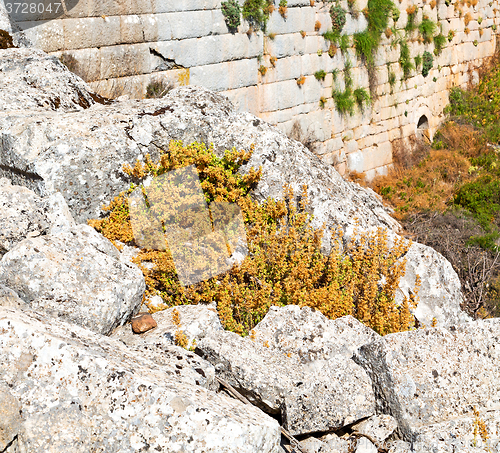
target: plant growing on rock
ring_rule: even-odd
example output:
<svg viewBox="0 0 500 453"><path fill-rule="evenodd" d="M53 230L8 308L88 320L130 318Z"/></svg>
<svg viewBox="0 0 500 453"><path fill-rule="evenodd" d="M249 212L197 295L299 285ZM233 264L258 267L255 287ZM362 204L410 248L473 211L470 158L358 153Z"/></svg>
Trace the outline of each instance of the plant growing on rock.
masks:
<svg viewBox="0 0 500 453"><path fill-rule="evenodd" d="M424 51L422 59L422 74L425 78L428 75L433 65L433 56L430 52L426 51Z"/></svg>
<svg viewBox="0 0 500 453"><path fill-rule="evenodd" d="M435 46L434 53L436 56L440 55L442 51L446 44L447 38L441 33L434 37L434 44Z"/></svg>
<svg viewBox="0 0 500 453"><path fill-rule="evenodd" d="M287 0L280 0L279 4L279 8L278 10L280 15L285 19L286 19L287 13Z"/></svg>
<svg viewBox="0 0 500 453"><path fill-rule="evenodd" d="M411 76L411 71L415 68L411 60L409 48L408 44L403 40L400 44L400 54L399 63L403 72L403 79L407 79Z"/></svg>
<svg viewBox="0 0 500 453"><path fill-rule="evenodd" d="M316 71L314 75L317 80L324 80L326 76L326 72L323 70L318 70L320 71Z"/></svg>
<svg viewBox="0 0 500 453"><path fill-rule="evenodd" d="M350 87L346 87L345 91L335 90L333 91L332 96L334 100L337 109L341 114L345 114L354 115L354 109L355 101L353 95L352 89Z"/></svg>
<svg viewBox="0 0 500 453"><path fill-rule="evenodd" d="M227 26L230 31L235 31L241 23L240 17L241 9L239 3L235 0L229 0L221 3L221 10L226 22Z"/></svg>
<svg viewBox="0 0 500 453"><path fill-rule="evenodd" d="M246 335L266 314L270 306L293 304L315 308L331 318L350 314L361 320L381 334L410 329L414 326L414 319L410 312L411 306L416 304L416 291L400 305L395 304L395 292L406 265L404 256L411 244L401 238L389 247L385 231L352 235L353 239L343 241L341 229L333 233L334 248L328 257L320 252L324 231L311 228L311 217L307 210L308 204L306 187L298 197L290 187L285 187L284 198L277 201L270 198L260 205L250 197L250 190L260 180L261 170L252 169L245 175L238 174L238 169L250 159L251 152L228 150L222 158L216 157L213 149L194 143L186 147L179 142L171 142L168 150L162 151L157 164L147 155L144 162L124 166L124 170L134 184L138 184L148 176L158 176L172 170L189 165L196 165L206 200L234 202L241 208L247 228L248 255L243 261L224 274L188 287L180 286L172 258L168 251L141 249L134 260L142 270L146 279L148 294L159 294L167 306L202 303L215 301L221 321L226 329ZM107 207L109 215L103 219L90 221L91 225L111 240L135 245L128 208L127 193L122 193Z"/></svg>
<svg viewBox="0 0 500 453"><path fill-rule="evenodd" d="M306 80L305 76L303 76L299 77L296 81L297 85L300 87L304 84Z"/></svg>
<svg viewBox="0 0 500 453"><path fill-rule="evenodd" d="M431 20L426 16L424 16L418 28L420 33L423 38L425 43L430 43L432 42L434 33L436 29L436 23Z"/></svg>
<svg viewBox="0 0 500 453"><path fill-rule="evenodd" d="M369 94L366 90L366 89L359 87L359 88L354 89L353 94L355 101L358 106L358 108L362 111L364 110L365 106L371 102L371 99Z"/></svg>
<svg viewBox="0 0 500 453"><path fill-rule="evenodd" d="M332 22L332 29L339 34L342 30L346 22L346 11L339 5L332 5L330 9L330 15Z"/></svg>
<svg viewBox="0 0 500 453"><path fill-rule="evenodd" d="M411 33L413 31L417 28L416 22L416 18L417 8L415 5L411 5L406 9L407 15L407 23L405 27L405 29L407 33Z"/></svg>
<svg viewBox="0 0 500 453"><path fill-rule="evenodd" d="M165 96L170 91L173 89L173 84L162 81L154 81L149 83L146 90L146 94L145 99L157 98L161 98Z"/></svg>
<svg viewBox="0 0 500 453"><path fill-rule="evenodd" d="M266 26L272 6L272 0L245 0L243 5L242 12L243 18L249 22L253 25L265 30Z"/></svg>
<svg viewBox="0 0 500 453"><path fill-rule="evenodd" d="M321 23L320 21L316 21L315 24L315 28L314 26L315 31L317 31L318 32L321 28Z"/></svg>

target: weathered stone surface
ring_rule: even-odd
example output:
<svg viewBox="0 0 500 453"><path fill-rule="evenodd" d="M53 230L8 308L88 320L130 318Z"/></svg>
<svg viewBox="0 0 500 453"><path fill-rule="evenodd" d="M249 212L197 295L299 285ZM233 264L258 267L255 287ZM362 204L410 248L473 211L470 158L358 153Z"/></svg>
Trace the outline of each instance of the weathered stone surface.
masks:
<svg viewBox="0 0 500 453"><path fill-rule="evenodd" d="M48 208L48 203L29 189L19 186L12 186L7 179L1 177L0 182L0 256L7 252L16 244L28 237L34 237L48 233L50 225L47 215Z"/></svg>
<svg viewBox="0 0 500 453"><path fill-rule="evenodd" d="M69 71L57 58L50 56L39 50L28 48L13 48L1 50L0 67L0 112L14 114L15 111L24 111L28 110L41 112L82 110L93 105L94 101L90 94L90 89L84 81ZM39 138L35 135L30 137L31 146L35 148L39 145Z"/></svg>
<svg viewBox="0 0 500 453"><path fill-rule="evenodd" d="M328 319L320 312L307 307L301 307L294 305L288 305L284 307L272 306L262 321L253 329L255 341L268 344L270 348L276 349L302 363L309 363L318 360L327 360L331 357L342 356L346 359L350 359L355 351L364 344L369 343L379 337L377 333L351 316L346 316L332 320Z"/></svg>
<svg viewBox="0 0 500 453"><path fill-rule="evenodd" d="M147 313L140 313L131 320L131 324L132 330L135 334L139 334L147 332L152 329L157 328L157 323L151 315Z"/></svg>
<svg viewBox="0 0 500 453"><path fill-rule="evenodd" d="M488 319L461 324L457 326L430 328L388 335L360 348L353 358L366 369L372 380L377 400L377 412L390 414L399 422L397 431L404 441L412 441L429 426L446 422L463 417L471 417L472 408L477 407L482 415L487 411L500 411L500 381L495 377L500 375L500 319Z"/></svg>
<svg viewBox="0 0 500 453"><path fill-rule="evenodd" d="M380 444L386 440L395 430L397 427L397 422L391 415L375 415L353 426L353 430L371 437Z"/></svg>
<svg viewBox="0 0 500 453"><path fill-rule="evenodd" d="M278 423L257 409L198 386L192 386L171 377L176 364L159 365L132 352L118 341L93 333L85 329L32 313L28 314L0 308L0 380L9 385L12 396L21 402L23 433L18 438L25 451L66 452L69 444L74 452L104 451L109 452L134 452L144 449L159 451L211 452L272 453L277 452L280 435Z"/></svg>
<svg viewBox="0 0 500 453"><path fill-rule="evenodd" d="M431 326L434 321L437 326L452 325L472 320L460 307L463 299L459 277L449 261L445 259L442 255L430 247L415 242L406 255L407 264L405 275L400 279L399 290L396 294L396 301L401 302L403 294L407 296L414 290L416 276L419 275L421 282L421 287L419 291L419 302L413 313L421 325Z"/></svg>
<svg viewBox="0 0 500 453"><path fill-rule="evenodd" d="M113 328L126 322L139 309L145 288L144 276L137 266L120 262L120 254L111 242L86 225L80 225L70 230L63 230L57 234L27 239L18 244L4 256L0 262L0 282L16 291L20 297L34 309L45 311L103 334L110 333Z"/></svg>
<svg viewBox="0 0 500 453"><path fill-rule="evenodd" d="M18 296L16 292L5 286L0 283L0 306L8 308L23 309L27 309L28 305Z"/></svg>
<svg viewBox="0 0 500 453"><path fill-rule="evenodd" d="M364 437L362 437L357 440L355 453L378 453L378 449L371 441Z"/></svg>
<svg viewBox="0 0 500 453"><path fill-rule="evenodd" d="M75 223L70 213L65 200L60 193L55 193L46 198L42 198L24 186L13 186L7 178L0 178L0 258L15 245L28 237L35 237L58 231L65 228L75 226Z"/></svg>
<svg viewBox="0 0 500 453"><path fill-rule="evenodd" d="M270 348L248 338L244 339L233 333L221 331L212 331L199 342L196 351L204 358L214 365L219 376L241 391L249 400L269 413L281 413L283 426L293 434L302 434L325 431L341 427L374 413L374 399L370 382L364 371L353 362L343 357L331 357L329 361L320 360L300 362L284 353Z"/></svg>
<svg viewBox="0 0 500 453"><path fill-rule="evenodd" d="M0 450L4 451L8 445L12 443L20 431L21 419L20 412L21 406L17 398L13 396L8 386L4 382L0 381Z"/></svg>
<svg viewBox="0 0 500 453"><path fill-rule="evenodd" d="M157 324L157 328L151 331L138 336L131 334L130 327L126 325L118 328L113 332L112 337L120 339L129 345L138 344L160 344L170 345L175 344L175 335L178 330L186 336L187 344L186 348L192 348L208 333L215 330L223 331L215 306L211 305L203 305L188 305L173 307L153 314L152 317ZM178 323L174 322L174 309L178 314Z"/></svg>
<svg viewBox="0 0 500 453"><path fill-rule="evenodd" d="M300 448L307 453L348 453L353 450L349 445L353 445L352 440L347 440L340 438L334 434L329 434L320 438L310 437L300 441ZM356 442L354 439L354 444Z"/></svg>

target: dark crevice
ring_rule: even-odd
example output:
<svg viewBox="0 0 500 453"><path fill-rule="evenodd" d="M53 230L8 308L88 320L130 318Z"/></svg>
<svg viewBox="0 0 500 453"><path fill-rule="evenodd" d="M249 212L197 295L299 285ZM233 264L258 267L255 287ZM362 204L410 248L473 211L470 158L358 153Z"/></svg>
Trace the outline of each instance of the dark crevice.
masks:
<svg viewBox="0 0 500 453"><path fill-rule="evenodd" d="M4 449L0 451L0 453L4 453L7 452L10 447L17 441L18 437L18 435L16 434L9 444L8 443Z"/></svg>
<svg viewBox="0 0 500 453"><path fill-rule="evenodd" d="M42 181L43 179L41 176L35 173L29 172L5 165L0 164L0 170L2 170L6 172L8 172L33 180Z"/></svg>
<svg viewBox="0 0 500 453"><path fill-rule="evenodd" d="M155 49L150 47L150 53L155 56L161 59L162 63L155 68L155 71L159 71L175 69L185 69L185 67L176 63L175 59L170 59L165 57L159 52Z"/></svg>
<svg viewBox="0 0 500 453"><path fill-rule="evenodd" d="M94 93L89 93L90 97L94 100L94 102L104 105L109 105L115 102L113 100L99 95L100 94Z"/></svg>

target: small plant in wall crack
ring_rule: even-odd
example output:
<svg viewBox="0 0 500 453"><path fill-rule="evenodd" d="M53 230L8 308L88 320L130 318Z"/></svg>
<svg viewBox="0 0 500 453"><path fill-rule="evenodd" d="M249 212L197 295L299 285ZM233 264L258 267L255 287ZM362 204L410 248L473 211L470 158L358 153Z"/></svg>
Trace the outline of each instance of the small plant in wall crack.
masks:
<svg viewBox="0 0 500 453"><path fill-rule="evenodd" d="M317 80L320 81L321 79L323 82L326 76L326 72L323 70L318 70L320 71L316 71L314 75Z"/></svg>
<svg viewBox="0 0 500 453"><path fill-rule="evenodd" d="M273 0L245 0L242 10L242 14L244 19L248 21L251 25L259 28L265 30L269 16L273 9Z"/></svg>
<svg viewBox="0 0 500 453"><path fill-rule="evenodd" d="M241 22L240 18L241 10L239 3L235 0L229 0L221 3L221 10L226 22L228 29L233 32L236 31Z"/></svg>
<svg viewBox="0 0 500 453"><path fill-rule="evenodd" d="M430 43L432 42L434 33L436 29L436 23L431 20L426 16L424 16L418 28L420 33L423 38L425 43Z"/></svg>
<svg viewBox="0 0 500 453"><path fill-rule="evenodd" d="M434 47L435 45L434 54L437 56L441 54L444 47L445 47L447 39L441 32L440 34L434 37Z"/></svg>
<svg viewBox="0 0 500 453"><path fill-rule="evenodd" d="M422 76L427 77L433 65L433 56L430 52L426 51L423 53L422 66Z"/></svg>
<svg viewBox="0 0 500 453"><path fill-rule="evenodd" d="M305 76L302 76L297 79L296 80L297 85L300 87L304 84L306 80Z"/></svg>
<svg viewBox="0 0 500 453"><path fill-rule="evenodd" d="M354 98L356 103L361 111L363 111L366 105L370 104L371 100L371 98L369 94L366 89L362 88L356 88L353 93Z"/></svg>
<svg viewBox="0 0 500 453"><path fill-rule="evenodd" d="M327 102L326 98L322 96L319 101L319 105L321 109L324 109Z"/></svg>
<svg viewBox="0 0 500 453"><path fill-rule="evenodd" d="M261 75L264 76L266 75L267 71L267 67L266 67L263 65L261 65L258 70Z"/></svg>
<svg viewBox="0 0 500 453"><path fill-rule="evenodd" d="M280 15L285 19L286 19L287 15L287 0L280 0L278 10Z"/></svg>
<svg viewBox="0 0 500 453"><path fill-rule="evenodd" d="M346 22L346 12L341 6L337 4L330 7L330 15L332 22L332 29L339 34L342 30Z"/></svg>

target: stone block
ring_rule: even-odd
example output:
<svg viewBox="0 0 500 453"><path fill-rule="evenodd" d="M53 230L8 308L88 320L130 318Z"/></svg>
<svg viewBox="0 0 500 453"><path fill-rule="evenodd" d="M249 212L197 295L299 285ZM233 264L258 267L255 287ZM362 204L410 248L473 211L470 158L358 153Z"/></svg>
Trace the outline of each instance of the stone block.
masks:
<svg viewBox="0 0 500 453"><path fill-rule="evenodd" d="M75 19L63 19L65 45L65 49L69 50L94 47L95 48L106 46L111 46L119 44L121 40L120 23L120 16L114 16L112 17L94 17Z"/></svg>
<svg viewBox="0 0 500 453"><path fill-rule="evenodd" d="M228 97L233 104L236 110L240 112L249 112L257 116L258 116L260 112L259 103L259 94L258 96L259 88L256 86L250 86L231 90L223 91L220 93Z"/></svg>
<svg viewBox="0 0 500 453"><path fill-rule="evenodd" d="M44 50L46 52L52 52L61 50L65 47L64 32L63 24L61 20L50 21L22 22L18 23L19 27L23 30L25 34L33 43L37 47Z"/></svg>
<svg viewBox="0 0 500 453"><path fill-rule="evenodd" d="M483 411L499 409L500 405L500 381L491 377L500 374L500 349L498 345L500 341L500 319L489 319L465 323L454 326L430 328L388 335L360 348L355 355L355 360L366 369L373 381L375 387L380 390L380 405L397 419L398 425L398 433L405 441L414 441L420 430L424 431L426 426L438 423L448 422L463 416L470 416L473 407L484 408Z"/></svg>
<svg viewBox="0 0 500 453"><path fill-rule="evenodd" d="M193 67L190 71L190 84L203 86L211 90L218 91L228 90L257 84L258 68L258 64L256 59L245 59L210 65Z"/></svg>
<svg viewBox="0 0 500 453"><path fill-rule="evenodd" d="M302 31L309 32L314 32L315 16L314 8L300 8L288 7L286 20L277 11L271 14L268 24L268 29L274 33L281 34L290 34Z"/></svg>
<svg viewBox="0 0 500 453"><path fill-rule="evenodd" d="M105 79L149 73L151 70L151 55L149 51L149 47L146 42L141 44L127 45L122 45L102 48L100 53L101 59L101 79Z"/></svg>
<svg viewBox="0 0 500 453"><path fill-rule="evenodd" d="M196 38L209 35L212 33L213 26L212 21L212 11L196 10L198 11L179 12L167 14L166 19L170 25L172 32L172 39L177 39Z"/></svg>
<svg viewBox="0 0 500 453"><path fill-rule="evenodd" d="M363 171L371 170L380 166L386 165L392 162L392 144L388 141L386 141L374 146L362 150L363 154L363 159L364 167Z"/></svg>

